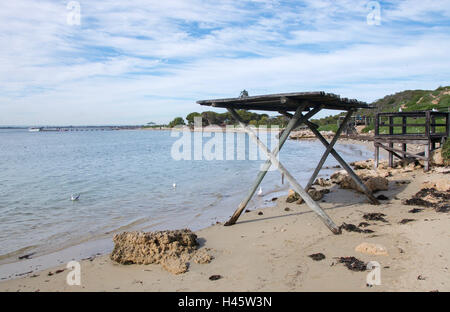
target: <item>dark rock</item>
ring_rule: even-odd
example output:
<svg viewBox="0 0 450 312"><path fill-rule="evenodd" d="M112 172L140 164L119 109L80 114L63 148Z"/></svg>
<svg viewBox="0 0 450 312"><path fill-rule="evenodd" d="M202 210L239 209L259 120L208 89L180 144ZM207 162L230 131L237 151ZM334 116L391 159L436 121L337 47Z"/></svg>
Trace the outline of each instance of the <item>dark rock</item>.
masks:
<svg viewBox="0 0 450 312"><path fill-rule="evenodd" d="M376 198L379 200L388 200L389 198L382 194L378 195Z"/></svg>
<svg viewBox="0 0 450 312"><path fill-rule="evenodd" d="M402 224L405 224L410 222L417 221L414 219L403 219L398 223Z"/></svg>
<svg viewBox="0 0 450 312"><path fill-rule="evenodd" d="M209 280L214 281L222 278L222 276L220 275L213 275L209 277Z"/></svg>
<svg viewBox="0 0 450 312"><path fill-rule="evenodd" d="M30 259L31 256L35 254L34 252L32 253L21 256L18 257L19 260L26 259Z"/></svg>
<svg viewBox="0 0 450 312"><path fill-rule="evenodd" d="M326 258L324 254L320 253L314 253L316 254L312 254L308 256L313 259L315 261L320 261Z"/></svg>

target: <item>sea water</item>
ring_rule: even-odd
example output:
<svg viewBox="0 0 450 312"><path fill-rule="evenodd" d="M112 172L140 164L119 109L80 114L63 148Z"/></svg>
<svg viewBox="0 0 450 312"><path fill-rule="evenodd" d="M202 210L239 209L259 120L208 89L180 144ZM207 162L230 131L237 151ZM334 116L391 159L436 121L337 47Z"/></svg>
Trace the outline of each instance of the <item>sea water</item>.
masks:
<svg viewBox="0 0 450 312"><path fill-rule="evenodd" d="M191 160L175 160L172 153L172 146L181 138L168 131L99 131L31 132L20 130L0 130L0 264L17 262L19 256L31 253L35 257L101 239L110 242L114 233L127 230L155 230L185 228L198 229L209 226L217 221L225 221L235 210L250 188L264 159L251 160L248 151L245 160ZM288 140L280 153L279 159L301 184L304 186L325 150L319 141L296 141ZM261 184L262 196L255 195L249 205L250 209L270 204L272 198L287 191L288 185L286 181L282 185L280 172L270 170ZM362 146L350 144L337 144L336 149L347 162L370 158L372 154ZM330 156L324 166L337 165L336 161ZM71 195L80 193L79 201L71 201ZM332 170L322 170L320 176L329 175ZM210 138L204 137L202 145L206 145Z"/></svg>

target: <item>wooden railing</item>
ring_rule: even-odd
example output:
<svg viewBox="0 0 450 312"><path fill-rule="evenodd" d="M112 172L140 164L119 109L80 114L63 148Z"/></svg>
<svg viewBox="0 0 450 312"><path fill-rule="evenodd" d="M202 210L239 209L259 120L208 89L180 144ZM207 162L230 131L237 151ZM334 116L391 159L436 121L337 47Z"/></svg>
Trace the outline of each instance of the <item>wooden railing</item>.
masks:
<svg viewBox="0 0 450 312"><path fill-rule="evenodd" d="M435 136L450 136L450 113L442 112L425 111L415 112L377 113L375 120L375 136L403 136L407 138L410 136L428 138Z"/></svg>

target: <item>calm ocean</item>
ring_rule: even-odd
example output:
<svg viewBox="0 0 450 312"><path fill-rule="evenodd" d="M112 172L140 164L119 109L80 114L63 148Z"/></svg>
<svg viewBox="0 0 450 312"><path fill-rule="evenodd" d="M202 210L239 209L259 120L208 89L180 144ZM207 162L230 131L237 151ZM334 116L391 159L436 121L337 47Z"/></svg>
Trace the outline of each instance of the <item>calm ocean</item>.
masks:
<svg viewBox="0 0 450 312"><path fill-rule="evenodd" d="M174 160L171 156L171 147L178 138L170 136L171 131L100 131L78 132L29 132L25 130L0 130L0 263L14 262L23 254L35 253L35 257L97 239L111 239L114 232L126 230L151 230L185 228L197 229L208 226L217 221L223 221L232 214L254 180L262 160L232 160L224 161ZM303 186L325 150L317 141L294 141L288 140L280 154L280 159ZM279 172L273 171L268 173L262 184L263 197L255 196L249 208L260 207L271 203L271 198L287 190L287 184L282 185ZM347 161L366 159L372 156L370 152L357 145L341 144L336 148ZM80 193L80 200L74 202L69 199L73 193ZM324 166L331 166L337 164L332 158ZM322 170L321 176L331 174L331 170ZM207 143L210 138L204 138L202 142Z"/></svg>

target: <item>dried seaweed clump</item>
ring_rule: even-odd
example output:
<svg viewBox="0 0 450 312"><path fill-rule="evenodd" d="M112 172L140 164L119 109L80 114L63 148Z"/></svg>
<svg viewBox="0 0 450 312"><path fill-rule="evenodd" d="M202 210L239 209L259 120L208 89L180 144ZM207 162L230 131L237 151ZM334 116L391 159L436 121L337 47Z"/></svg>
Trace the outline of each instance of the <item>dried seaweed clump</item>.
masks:
<svg viewBox="0 0 450 312"><path fill-rule="evenodd" d="M417 192L411 199L407 199L402 202L405 205L410 205L426 207L430 208L434 208L436 212L450 212L450 192L441 192L434 188L424 188Z"/></svg>

